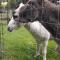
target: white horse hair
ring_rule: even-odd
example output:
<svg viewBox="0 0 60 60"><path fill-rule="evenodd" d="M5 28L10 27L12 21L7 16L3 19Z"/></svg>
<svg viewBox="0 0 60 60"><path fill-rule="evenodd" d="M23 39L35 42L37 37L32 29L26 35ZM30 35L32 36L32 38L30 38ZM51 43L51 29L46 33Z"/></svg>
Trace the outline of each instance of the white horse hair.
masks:
<svg viewBox="0 0 60 60"><path fill-rule="evenodd" d="M31 34L33 34L33 36L36 38L36 42L37 42L37 50L36 50L36 56L40 56L40 49L42 49L42 54L43 54L43 60L46 60L47 46L48 46L48 41L50 37L50 34L49 31L39 21L29 22L24 25L26 29L28 29L29 32L31 32ZM12 31L16 26L17 25L17 21L14 20L13 16L8 25L8 31ZM25 5L21 3L19 8L19 7L15 10L16 13L19 12L21 7ZM41 47L42 47L42 48Z"/></svg>
<svg viewBox="0 0 60 60"><path fill-rule="evenodd" d="M59 4L60 4L60 0L56 2L58 3Z"/></svg>

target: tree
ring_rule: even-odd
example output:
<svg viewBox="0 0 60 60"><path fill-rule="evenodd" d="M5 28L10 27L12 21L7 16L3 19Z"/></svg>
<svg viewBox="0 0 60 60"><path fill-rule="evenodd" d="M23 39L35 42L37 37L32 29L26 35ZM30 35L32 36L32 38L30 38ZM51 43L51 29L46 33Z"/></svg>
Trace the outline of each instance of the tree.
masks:
<svg viewBox="0 0 60 60"><path fill-rule="evenodd" d="M20 4L21 1L24 1L22 0L8 0L8 4L9 8L16 8L16 6Z"/></svg>
<svg viewBox="0 0 60 60"><path fill-rule="evenodd" d="M11 8L16 8L21 2L25 3L29 0L8 0L8 7Z"/></svg>

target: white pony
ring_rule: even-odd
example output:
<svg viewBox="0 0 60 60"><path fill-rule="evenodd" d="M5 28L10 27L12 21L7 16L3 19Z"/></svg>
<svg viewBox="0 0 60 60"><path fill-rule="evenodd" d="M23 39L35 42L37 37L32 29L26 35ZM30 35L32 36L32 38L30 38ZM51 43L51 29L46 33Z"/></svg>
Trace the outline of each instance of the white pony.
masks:
<svg viewBox="0 0 60 60"><path fill-rule="evenodd" d="M31 32L36 39L36 42L37 42L36 56L40 56L40 49L42 49L42 54L43 54L43 60L46 60L46 54L47 54L47 46L48 46L48 41L50 37L50 34L49 31L38 20L33 22L28 22L28 23L24 24L25 28L28 29L29 32ZM9 21L9 23L8 23L8 31L10 31L11 32L18 25L18 23L20 23L21 24L21 22L19 22L18 20L15 20L19 18L19 13L21 8L25 5L23 3L20 3L19 7L16 9L14 14L15 14L15 18L12 17L11 20ZM41 48L42 47L42 48Z"/></svg>

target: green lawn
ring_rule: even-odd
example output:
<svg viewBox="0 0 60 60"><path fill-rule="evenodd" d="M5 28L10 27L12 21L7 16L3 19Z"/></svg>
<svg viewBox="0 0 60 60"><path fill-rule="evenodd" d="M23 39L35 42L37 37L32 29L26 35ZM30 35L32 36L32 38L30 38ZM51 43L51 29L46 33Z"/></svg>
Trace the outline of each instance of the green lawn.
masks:
<svg viewBox="0 0 60 60"><path fill-rule="evenodd" d="M34 55L35 57L36 47L36 42L34 38L32 37L31 33L27 31L24 27L19 28L21 29L15 30L12 32L8 32L7 30L7 26L5 25L3 25L3 37L1 43L2 41L2 45L3 51L2 52L3 56L3 60L5 59L6 60L35 60L35 59ZM56 44L52 39L50 42L49 40L48 51L47 56L47 60L58 60L57 53L55 50ZM0 27L1 29L1 24ZM0 32L1 32L1 31L0 30ZM1 57L0 59L1 60ZM42 59L41 58L41 60L42 60Z"/></svg>

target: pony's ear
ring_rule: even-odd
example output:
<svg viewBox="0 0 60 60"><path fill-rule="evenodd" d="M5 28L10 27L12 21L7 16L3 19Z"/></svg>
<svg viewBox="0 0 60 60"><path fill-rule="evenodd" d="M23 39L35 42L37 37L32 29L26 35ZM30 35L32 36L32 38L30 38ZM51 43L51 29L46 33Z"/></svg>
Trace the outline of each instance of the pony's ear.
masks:
<svg viewBox="0 0 60 60"><path fill-rule="evenodd" d="M30 4L33 2L31 1L26 2L29 4Z"/></svg>
<svg viewBox="0 0 60 60"><path fill-rule="evenodd" d="M20 13L22 13L26 11L28 9L29 5L30 4L26 4L20 8Z"/></svg>

